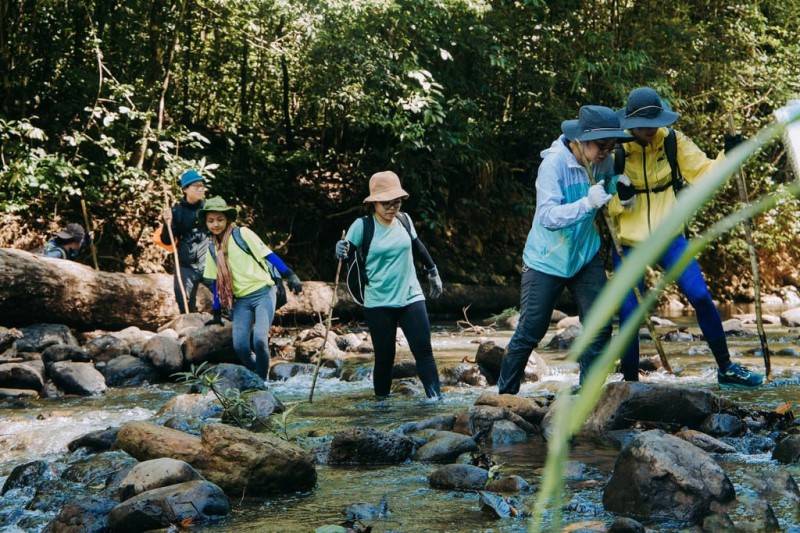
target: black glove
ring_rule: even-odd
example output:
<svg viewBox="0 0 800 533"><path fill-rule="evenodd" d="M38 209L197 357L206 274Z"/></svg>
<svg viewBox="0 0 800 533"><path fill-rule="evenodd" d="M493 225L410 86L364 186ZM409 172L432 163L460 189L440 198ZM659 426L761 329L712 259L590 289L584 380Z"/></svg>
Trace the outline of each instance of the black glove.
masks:
<svg viewBox="0 0 800 533"><path fill-rule="evenodd" d="M221 309L214 309L213 312L213 319L208 321L204 323L205 326L216 325L223 325L222 317L222 313Z"/></svg>
<svg viewBox="0 0 800 533"><path fill-rule="evenodd" d="M741 134L737 134L731 135L726 134L724 137L724 150L726 154L743 142L743 138Z"/></svg>
<svg viewBox="0 0 800 533"><path fill-rule="evenodd" d="M622 202L626 202L634 197L636 193L636 189L629 182L629 180L626 176L625 179L621 179L617 181L616 188L619 199Z"/></svg>
<svg viewBox="0 0 800 533"><path fill-rule="evenodd" d="M302 292L302 283L298 276L293 272L289 270L286 280L287 284L292 292L295 294L298 294Z"/></svg>

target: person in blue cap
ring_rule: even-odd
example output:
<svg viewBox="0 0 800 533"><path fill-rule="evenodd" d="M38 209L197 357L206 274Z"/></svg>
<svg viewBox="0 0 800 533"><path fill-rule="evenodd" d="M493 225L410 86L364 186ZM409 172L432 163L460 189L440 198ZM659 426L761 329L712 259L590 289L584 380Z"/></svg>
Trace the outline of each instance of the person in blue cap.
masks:
<svg viewBox="0 0 800 533"><path fill-rule="evenodd" d="M208 236L206 228L198 223L197 214L204 204L206 188L202 175L196 170L191 169L184 172L180 177L180 186L184 195L180 202L163 212L165 224L161 233L161 241L167 245L172 244L167 226L168 223L177 242L178 257L181 277L188 301L184 303L176 271L174 282L175 298L182 313L197 311L196 296L199 285L202 281L202 277L208 245Z"/></svg>
<svg viewBox="0 0 800 533"><path fill-rule="evenodd" d="M543 151L536 182L536 208L531 229L528 235L523 254L524 263L521 284L520 319L503 359L498 384L499 393L518 393L528 358L547 331L556 301L565 288L569 289L577 304L581 320L586 316L606 281L606 276L602 259L599 254L601 242L595 223L596 213L613 198L606 190L605 181L613 178L613 165L610 155L617 142L632 139L621 128L618 116L608 107L589 105L580 108L578 119L562 122L562 135ZM584 379L591 364L611 337L610 323L597 336L580 360L580 381ZM584 166L590 165L599 182L591 186Z"/></svg>
<svg viewBox="0 0 800 533"><path fill-rule="evenodd" d="M68 223L64 229L55 233L51 239L47 241L41 252L42 256L62 259L75 260L77 259L81 251L88 243L89 237L82 226L76 223Z"/></svg>
<svg viewBox="0 0 800 533"><path fill-rule="evenodd" d="M631 133L633 140L618 148L614 155L616 173L622 175L616 185L617 193L609 205L609 213L616 219L624 255L633 247L646 242L650 235L671 212L676 202L676 195L686 182L690 184L700 179L718 161L724 158L723 152L713 161L685 135L669 127L678 120L679 115L669 109L655 90L649 87L639 87L630 93L625 108L618 111L623 127ZM692 260L677 281L678 286L695 310L699 325L718 365L718 381L721 385L758 386L764 381L762 376L731 360L721 319L697 261ZM638 381L639 359L639 343L636 337L631 343L623 357L621 365L625 380ZM657 264L665 269L672 267L687 247L687 239L678 233ZM620 323L624 323L635 311L638 303L632 291L622 304L620 311ZM725 152L741 142L741 136L725 136ZM614 252L615 269L619 267L622 259ZM643 293L643 283L639 283Z"/></svg>

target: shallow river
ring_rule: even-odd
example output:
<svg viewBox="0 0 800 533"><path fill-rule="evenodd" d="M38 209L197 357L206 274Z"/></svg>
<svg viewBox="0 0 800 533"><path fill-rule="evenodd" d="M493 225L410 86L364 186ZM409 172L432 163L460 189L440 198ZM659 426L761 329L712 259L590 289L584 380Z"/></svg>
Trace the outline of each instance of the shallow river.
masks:
<svg viewBox="0 0 800 533"><path fill-rule="evenodd" d="M356 502L376 503L386 494L391 514L387 519L375 521L373 531L526 531L525 519L496 520L480 512L476 494L432 490L426 478L437 466L414 462L394 467L364 468L318 466L318 483L315 491L263 500L232 500L233 512L225 521L204 527L203 531L310 531L319 526L343 521L342 508ZM40 457L68 463L67 442L87 432L150 417L172 396L187 390L182 385L160 385L143 388L110 389L104 397L34 402L24 408L0 408L0 485L14 466ZM371 380L347 383L332 379L319 382L314 404L303 404L290 416L289 434L309 449L320 444L324 435L346 427L366 425L382 429L467 408L483 391L497 388L447 388L445 401L432 403L416 398L394 398L386 405L378 405L372 398ZM565 523L614 521L601 507L602 490L618 451L579 442L572 451L564 512ZM720 391L733 400L770 410L787 401L800 402L800 356L773 356L774 384L755 391ZM658 372L644 378L651 381L674 382L717 390L715 365L709 352L688 356L706 345L700 341L665 344L677 377ZM726 456L722 464L743 500L753 493L756 478L766 478L779 469L786 469L800 477L800 466L778 466L767 453L750 455L739 453ZM544 444L534 438L530 443L491 450L505 474L518 474L536 486L545 457ZM551 368L544 382L523 384L521 395L537 395L577 381L577 365L564 361L565 352L539 350ZM477 337L457 334L440 327L434 336L434 347L439 365L451 365L475 354ZM0 497L0 514L13 524L0 525L3 532L40 530L53 514L21 511L22 502ZM271 386L284 403L307 398L311 378L302 376ZM729 340L735 360L761 371L762 360L747 353L758 345L756 337ZM797 504L781 500L771 500L783 529L800 532ZM797 331L771 326L769 332L772 349L797 348ZM655 530L680 530L685 524L654 522L647 524ZM486 337L504 345L512 332L499 332ZM747 512L741 505L732 514L734 521L747 521ZM525 505L533 503L534 492L518 497ZM643 354L655 353L651 342L642 343ZM399 358L411 356L401 349Z"/></svg>

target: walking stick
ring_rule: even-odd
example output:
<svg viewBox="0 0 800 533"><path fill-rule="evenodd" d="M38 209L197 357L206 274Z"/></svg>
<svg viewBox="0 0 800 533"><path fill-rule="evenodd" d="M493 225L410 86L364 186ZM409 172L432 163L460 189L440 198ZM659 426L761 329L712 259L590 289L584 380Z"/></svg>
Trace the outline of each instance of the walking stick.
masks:
<svg viewBox="0 0 800 533"><path fill-rule="evenodd" d="M315 387L327 344L329 332L330 332L333 312L337 301L339 281L343 260L339 258L336 272L334 288L332 297L330 310L326 322L325 334L322 345L318 352L318 359L313 376L309 397L309 403L313 403L313 398ZM342 231L341 239L343 240L346 235L345 231Z"/></svg>
<svg viewBox="0 0 800 533"><path fill-rule="evenodd" d="M665 370L672 374L674 374L663 347L658 337L654 326L649 316L645 316L645 323L654 343L661 362ZM618 235L617 235L609 212L607 206L603 206L602 210L605 222L613 243L616 252L622 261L623 258L623 250ZM590 185L595 185L596 181L590 165L583 149L583 143L577 140L584 161L587 161L583 165L587 175ZM638 305L641 305L642 297L637 284L633 289Z"/></svg>
<svg viewBox="0 0 800 533"><path fill-rule="evenodd" d="M170 221L170 223L165 224L167 228L170 239L173 249L173 255L175 266L175 271L180 291L184 304L183 309L178 308L182 314L189 312L189 304L180 269L180 262L178 252L178 246L174 236ZM170 209L169 195L166 189L164 191L164 200L166 209Z"/></svg>
<svg viewBox="0 0 800 533"><path fill-rule="evenodd" d="M89 236L89 242L94 268L97 271L101 270L99 268L96 249L94 243L93 232L88 215L85 199L81 196L81 205L84 222L87 231Z"/></svg>
<svg viewBox="0 0 800 533"><path fill-rule="evenodd" d="M744 228L745 238L749 254L754 289L756 324L763 357L764 358L766 379L769 380L771 373L771 368L770 353L763 323L759 261L754 242L753 235L754 224L751 218L744 221ZM749 201L749 196L745 179L744 172L740 169L737 173L737 178L736 182L741 203L745 206ZM728 112L728 128L730 136L735 134L734 122L732 114Z"/></svg>

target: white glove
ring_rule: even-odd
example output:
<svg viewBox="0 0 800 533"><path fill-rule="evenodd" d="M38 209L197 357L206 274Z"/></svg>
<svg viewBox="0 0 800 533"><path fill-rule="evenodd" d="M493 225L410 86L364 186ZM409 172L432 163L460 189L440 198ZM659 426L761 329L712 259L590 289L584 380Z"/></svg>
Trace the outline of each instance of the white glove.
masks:
<svg viewBox="0 0 800 533"><path fill-rule="evenodd" d="M624 200L622 199L623 195L620 190L620 184L622 184L623 188L627 188L632 189L633 187L630 178L626 175L623 174L618 177L617 184L618 197L622 206L627 208L631 207L634 203L636 198L636 194L634 194L628 198Z"/></svg>
<svg viewBox="0 0 800 533"><path fill-rule="evenodd" d="M604 180L601 180L589 188L585 201L587 202L589 208L594 209L598 209L604 206L612 199L612 195L608 194L605 190L604 185Z"/></svg>

